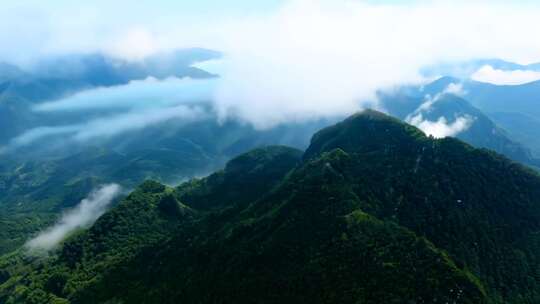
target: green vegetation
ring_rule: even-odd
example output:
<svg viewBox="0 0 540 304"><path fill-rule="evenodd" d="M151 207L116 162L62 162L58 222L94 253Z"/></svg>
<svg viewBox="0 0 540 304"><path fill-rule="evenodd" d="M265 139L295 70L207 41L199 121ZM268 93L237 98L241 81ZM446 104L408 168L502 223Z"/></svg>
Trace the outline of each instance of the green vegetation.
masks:
<svg viewBox="0 0 540 304"><path fill-rule="evenodd" d="M540 301L540 176L535 172L487 150L476 149L457 140L428 138L417 129L375 111L367 111L317 133L305 153L287 147L277 146L253 150L230 161L224 169L205 178L192 180L174 189L152 181L145 182L87 230L81 231L67 239L60 250L45 257L28 256L22 250L0 258L0 303L290 303L536 303Z"/></svg>
<svg viewBox="0 0 540 304"><path fill-rule="evenodd" d="M116 182L128 189L133 187L147 179L153 179L161 181L169 181L197 175L202 168L209 166L217 166L212 159L197 151L190 153L185 148L182 152L162 149L135 151L127 155L118 153L105 149L89 149L88 151L58 160L28 162L17 167L0 176L0 254L12 251L24 243L32 234L55 221L61 211L74 206L87 196L89 192L101 184Z"/></svg>

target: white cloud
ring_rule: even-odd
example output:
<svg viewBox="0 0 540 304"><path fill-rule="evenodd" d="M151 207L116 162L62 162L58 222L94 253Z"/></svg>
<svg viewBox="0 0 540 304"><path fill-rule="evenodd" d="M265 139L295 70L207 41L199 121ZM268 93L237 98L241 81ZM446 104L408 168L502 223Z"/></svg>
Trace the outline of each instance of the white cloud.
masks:
<svg viewBox="0 0 540 304"><path fill-rule="evenodd" d="M107 47L106 51L112 55L117 57L121 57L128 60L133 61L141 60L159 51L154 35L148 30L144 28L131 28L124 35L117 40L113 41L110 46Z"/></svg>
<svg viewBox="0 0 540 304"><path fill-rule="evenodd" d="M440 100L440 98L446 94L450 94L458 96L464 96L466 93L463 88L463 85L459 83L451 83L446 87L442 91L435 94L434 96L428 95L425 96L425 100L413 113L409 114L406 119L407 121L411 120L411 116L424 112L428 112L431 111L432 107L436 102Z"/></svg>
<svg viewBox="0 0 540 304"><path fill-rule="evenodd" d="M514 58L519 60L540 59L540 43L523 34L540 25L538 19L532 13L540 10L505 5L473 2L469 4L426 3L406 5L379 5L353 1L290 1L279 12L266 16L242 20L223 29L225 40L224 49L230 55L216 94L216 105L220 117L235 116L250 122L260 128L266 128L285 121L308 119L321 116L346 115L365 107L373 102L377 90L391 88L398 85L424 81L419 74L420 67L437 62L484 57Z"/></svg>
<svg viewBox="0 0 540 304"><path fill-rule="evenodd" d="M228 56L215 96L216 109L221 118L233 116L249 122L260 128L267 128L286 121L299 121L322 116L345 115L362 108L373 101L376 91L407 83L415 83L423 80L419 73L420 68L431 64L479 58L498 58L524 63L540 60L540 39L532 39L530 33L540 27L540 6L533 4L512 4L507 1L421 1L405 4L383 5L365 1L337 0L286 0L279 8L242 16L229 14L194 14L188 17L182 14L181 3L172 10L169 2L163 6L147 1L135 6L121 2L101 1L97 4L79 8L80 4L66 6L52 13L47 10L47 5L40 5L37 13L46 16L43 28L22 25L25 33L41 33L22 37L38 37L25 44L13 43L20 51L41 53L100 50L133 59L140 58L155 52L188 46L202 46L224 51ZM0 18L0 25L7 22L2 28L18 28L9 22L23 18ZM9 36L1 44L9 48L15 37ZM11 10L2 10L4 15L20 16ZM17 52L9 52L3 48L2 52L12 54Z"/></svg>
<svg viewBox="0 0 540 304"><path fill-rule="evenodd" d="M225 60L222 58L218 59L213 59L205 61L194 63L192 66L203 70L212 74L218 75L222 75L226 73L225 66L226 68Z"/></svg>
<svg viewBox="0 0 540 304"><path fill-rule="evenodd" d="M495 69L491 66L487 65L481 68L471 75L471 79L476 81L494 84L497 85L518 85L535 81L540 80L540 72L536 71L526 70L517 70L507 71L503 70Z"/></svg>
<svg viewBox="0 0 540 304"><path fill-rule="evenodd" d="M178 106L150 109L139 111L133 111L121 114L91 120L84 123L71 125L51 127L40 127L29 130L12 140L8 147L12 149L31 144L38 140L49 137L62 135L65 140L73 140L83 142L95 139L117 136L127 132L138 130L167 121L175 119L185 123L206 118L207 114L201 107L191 107L183 105Z"/></svg>
<svg viewBox="0 0 540 304"><path fill-rule="evenodd" d="M473 124L474 120L473 118L467 115L457 117L453 122L449 123L445 117L441 117L436 121L430 121L423 118L422 114L419 114L409 119L408 122L422 130L423 132L436 138L442 138L451 136L455 136L464 131L465 131Z"/></svg>
<svg viewBox="0 0 540 304"><path fill-rule="evenodd" d="M438 101L441 95L439 94L438 94L433 97L429 95L426 95L425 97L425 101L416 109L414 113L418 113L424 111L430 111L434 103Z"/></svg>
<svg viewBox="0 0 540 304"><path fill-rule="evenodd" d="M176 105L184 103L205 102L209 102L212 98L213 86L214 88L216 79L197 79L185 78L181 79L172 77L164 80L159 80L150 77L145 80L134 80L125 85L114 86L110 87L102 87L80 92L66 98L40 104L34 107L34 111L43 112L68 111L80 111L94 109L113 109L152 108Z"/></svg>
<svg viewBox="0 0 540 304"><path fill-rule="evenodd" d="M187 123L193 121L207 118L210 113L202 108L210 102L216 79L169 78L164 80L149 78L145 80L132 81L125 85L109 87L102 87L80 92L64 99L43 103L34 107L34 111L39 112L53 113L64 112L81 112L82 121L88 112L96 111L100 112L112 110L112 114L103 114L99 117L73 124L54 126L40 126L26 131L12 140L5 149L7 151L31 144L44 138L55 137L82 142L103 138L107 138L138 130L167 121L173 120Z"/></svg>
<svg viewBox="0 0 540 304"><path fill-rule="evenodd" d="M67 126L57 126L51 127L47 126L37 127L29 130L18 136L11 141L9 146L4 148L7 150L18 147L27 145L32 143L35 141L45 137L55 136L59 136L71 133L77 132L82 127L78 125L69 125Z"/></svg>
<svg viewBox="0 0 540 304"><path fill-rule="evenodd" d="M463 89L462 84L456 83L451 83L441 91L433 96L427 95L424 102L413 112L405 118L406 122L417 127L423 131L423 132L436 138L441 138L451 136L455 136L471 127L474 122L474 118L468 115L457 116L453 122L448 122L445 117L439 117L435 122L424 118L424 114L428 113L433 110L433 105L439 101L444 94L450 94L458 96L462 96L466 93Z"/></svg>
<svg viewBox="0 0 540 304"><path fill-rule="evenodd" d="M71 233L80 228L86 228L90 226L107 210L114 198L120 194L121 188L118 184L110 184L103 186L89 194L89 196L81 201L75 208L63 214L57 223L41 232L37 236L26 243L26 247L32 251L47 251L55 248Z"/></svg>
<svg viewBox="0 0 540 304"><path fill-rule="evenodd" d="M166 121L173 119L182 120L184 123L206 118L205 113L201 108L195 107L189 107L181 105L175 107L155 109L139 112L135 112L118 115L110 118L102 118L90 121L77 131L74 137L76 140L85 141L93 139L97 137L111 137L126 132L140 129Z"/></svg>
<svg viewBox="0 0 540 304"><path fill-rule="evenodd" d="M463 96L467 93L464 90L463 85L460 83L451 83L440 93L443 94L450 94L458 96Z"/></svg>

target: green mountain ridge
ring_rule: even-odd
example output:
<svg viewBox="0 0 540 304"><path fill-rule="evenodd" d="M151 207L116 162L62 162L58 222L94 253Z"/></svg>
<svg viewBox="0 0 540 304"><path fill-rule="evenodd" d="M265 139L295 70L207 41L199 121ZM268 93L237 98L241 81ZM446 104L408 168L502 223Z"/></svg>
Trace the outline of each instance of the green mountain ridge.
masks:
<svg viewBox="0 0 540 304"><path fill-rule="evenodd" d="M232 121L219 124L214 118L175 128L171 123L140 131L132 136L126 136L123 142L111 147L102 145L81 147L73 146L65 147L72 152L66 156L51 154L55 157L38 156L35 160L22 153L4 155L0 164L0 254L8 252L20 245L35 232L45 227L65 209L71 207L83 199L92 188L104 183L118 183L126 189L131 189L147 179L152 179L168 184L174 185L193 177L206 175L222 167L226 161L239 154L254 148L270 144L283 144L303 148L309 144L309 135L327 123L320 121L302 125L297 128L290 126L264 131L257 131L253 127Z"/></svg>
<svg viewBox="0 0 540 304"><path fill-rule="evenodd" d="M316 133L305 153L281 146L257 149L231 160L223 171L170 188L155 182L146 182L89 228L66 240L60 251L48 258L24 263L20 253L0 258L0 269L6 269L0 287L0 303L215 303L287 303L292 302L337 303L536 303L540 298L540 220L540 175L489 150L475 148L453 138L435 139L427 137L418 129L376 111L365 111Z"/></svg>

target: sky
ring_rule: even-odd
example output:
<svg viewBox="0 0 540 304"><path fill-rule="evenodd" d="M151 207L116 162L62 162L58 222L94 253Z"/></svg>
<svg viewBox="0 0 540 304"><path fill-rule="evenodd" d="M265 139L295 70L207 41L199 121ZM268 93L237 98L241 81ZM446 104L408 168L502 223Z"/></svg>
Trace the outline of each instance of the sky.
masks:
<svg viewBox="0 0 540 304"><path fill-rule="evenodd" d="M86 1L51 0L46 1L34 0L22 0L18 1L0 0L0 25L4 30L0 31L0 59L15 61L22 64L38 56L64 52L105 50L118 55L121 52L116 49L115 42L127 35L140 42L155 43L148 35L164 35L163 39L170 39L170 36L182 32L180 40L175 46L208 45L209 38L205 36L208 28L227 22L226 20L258 14L263 14L277 9L283 1L279 0L260 0L256 1L236 0L225 1L207 0L168 0L152 1L148 0L132 1L123 0L111 1L102 0ZM123 42L131 38L127 37Z"/></svg>
<svg viewBox="0 0 540 304"><path fill-rule="evenodd" d="M473 25L472 33L461 33L467 36L483 29L485 35L489 34L491 26L512 30L537 24L530 19L540 8L538 1L422 1L400 0L367 1L357 0L260 0L256 1L240 0L221 1L217 0L153 0L128 1L124 0L111 1L23 0L18 1L0 0L0 25L2 29L11 29L0 31L0 59L20 62L25 62L38 56L52 53L105 51L119 56L138 59L160 50L197 45L198 46L228 49L235 39L246 38L233 33L250 29L250 25L260 27L260 23L268 23L292 13L315 18L317 7L324 10L325 17L334 18L344 11L372 12L388 25L400 20L407 22L406 30L417 29L419 35L429 29L416 27L427 27L426 21L433 22L434 30L450 31L453 27L458 32L463 25ZM517 61L528 61L539 60L523 50L522 54L508 54L500 51L496 53ZM357 19L351 25L363 25L362 18L372 25L377 25L376 21L359 13L341 17ZM530 32L523 32L511 40L526 39ZM405 13L418 18L415 20L402 20ZM446 18L439 19L429 17L444 13ZM498 42L488 41L496 37L485 37L486 42ZM496 20L500 25L492 24ZM437 37L424 37L428 39Z"/></svg>
<svg viewBox="0 0 540 304"><path fill-rule="evenodd" d="M379 90L390 90L401 85L429 82L420 72L423 67L443 62L457 62L480 58L498 58L523 64L540 62L540 41L534 34L540 26L540 3L536 1L377 1L344 0L182 1L165 0L111 1L21 0L0 2L0 28L10 30L0 30L0 59L28 66L42 57L56 54L101 52L130 61L139 61L151 55L180 48L197 46L219 50L227 54L221 65L220 77L212 86L211 97L218 120L236 118L247 122L259 129L266 129L280 124L349 114L367 107L378 108L376 94ZM131 87L87 93L48 106L59 110L64 104L72 105L79 110L87 104L96 103L107 106L107 99L117 93L145 91L149 83L131 83ZM477 79L505 84L516 84L539 78L539 72L519 71L512 73L485 67L473 76ZM70 132L76 134L94 122L87 122L61 130L41 129L29 135ZM151 99L161 99L172 87L157 83L153 86L163 88L163 93L147 91ZM179 116L190 116L194 112L165 101L159 104L174 106ZM137 118L144 126L148 123L131 111L118 119L123 129L126 118ZM158 111L154 107L153 117L171 117Z"/></svg>

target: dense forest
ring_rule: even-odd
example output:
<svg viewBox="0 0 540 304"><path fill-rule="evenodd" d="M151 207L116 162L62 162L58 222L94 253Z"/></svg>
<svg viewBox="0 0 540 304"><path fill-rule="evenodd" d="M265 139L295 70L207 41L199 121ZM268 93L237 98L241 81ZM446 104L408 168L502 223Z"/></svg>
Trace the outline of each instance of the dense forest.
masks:
<svg viewBox="0 0 540 304"><path fill-rule="evenodd" d="M306 152L283 146L272 146L256 149L232 159L221 171L171 187L155 181L144 182L101 217L89 229L76 231L55 251L44 254L29 253L24 247L0 259L0 303L280 303L295 302L318 303L539 303L540 296L540 177L536 172L488 150L475 148L456 139L428 137L418 129L381 113L367 110L315 133Z"/></svg>

